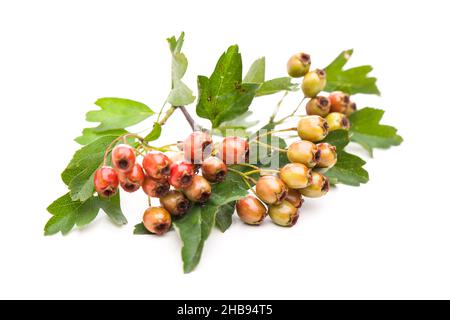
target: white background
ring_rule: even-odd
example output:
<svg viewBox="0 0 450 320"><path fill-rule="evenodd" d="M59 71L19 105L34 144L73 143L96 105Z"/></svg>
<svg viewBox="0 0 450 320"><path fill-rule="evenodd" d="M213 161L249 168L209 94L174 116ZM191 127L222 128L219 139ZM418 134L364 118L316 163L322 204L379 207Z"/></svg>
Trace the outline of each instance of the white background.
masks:
<svg viewBox="0 0 450 320"><path fill-rule="evenodd" d="M448 207L448 131L449 123L448 82L450 51L448 47L448 9L446 1L231 1L18 1L1 1L0 8L0 127L2 142L0 164L2 179L0 186L0 298L248 298L450 298L450 211ZM182 274L179 240L174 232L161 238L132 235L133 225L139 221L147 203L143 194L126 196L122 207L130 222L123 228L114 227L103 214L89 227L66 236L43 237L43 227L49 216L45 207L66 191L59 175L78 146L73 140L88 125L84 121L85 112L94 108L93 102L99 97L114 96L139 100L158 110L169 91L170 58L165 38L186 31L185 51L190 62L186 82L195 89L197 74L210 74L219 55L231 44L239 43L246 68L259 56L266 55L268 77L284 76L286 59L299 50L311 53L314 67L325 67L342 49L355 48L352 65L373 64L383 97L360 96L356 98L358 104L387 109L384 122L397 127L405 140L402 146L385 151L376 151L366 166L371 176L370 183L359 188L341 186L322 199L306 201L298 226L290 229L278 228L268 221L259 228L245 226L238 221L224 235L215 230L206 244L201 263L194 273ZM177 141L190 131L178 113L164 129L165 142ZM258 99L254 107L263 119L270 113L279 96ZM286 113L296 104L299 96L292 96L284 107Z"/></svg>

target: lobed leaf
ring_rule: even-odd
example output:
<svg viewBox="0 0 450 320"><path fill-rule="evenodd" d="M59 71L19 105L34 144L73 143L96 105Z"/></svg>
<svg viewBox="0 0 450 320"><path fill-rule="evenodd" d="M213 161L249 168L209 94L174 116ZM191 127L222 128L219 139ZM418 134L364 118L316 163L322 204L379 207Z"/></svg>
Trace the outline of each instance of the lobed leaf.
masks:
<svg viewBox="0 0 450 320"><path fill-rule="evenodd" d="M330 144L336 147L336 151L339 152L343 150L349 143L349 132L346 130L337 130L329 132L329 133L325 139L320 142L325 142Z"/></svg>
<svg viewBox="0 0 450 320"><path fill-rule="evenodd" d="M298 84L292 83L291 78L287 77L283 77L281 78L276 78L262 83L258 90L257 89L256 95L257 97L274 94L283 91L294 91L298 90Z"/></svg>
<svg viewBox="0 0 450 320"><path fill-rule="evenodd" d="M330 169L324 173L330 180L334 184L339 183L354 186L358 186L369 181L369 176L367 171L362 167L367 163L357 156L346 152L342 151L338 153L338 160L336 164Z"/></svg>

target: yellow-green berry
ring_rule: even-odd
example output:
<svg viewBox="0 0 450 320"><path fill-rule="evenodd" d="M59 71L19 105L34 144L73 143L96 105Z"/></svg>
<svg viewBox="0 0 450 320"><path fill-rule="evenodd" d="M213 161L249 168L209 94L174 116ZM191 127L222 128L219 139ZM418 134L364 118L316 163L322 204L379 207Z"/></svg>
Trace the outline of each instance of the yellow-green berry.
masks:
<svg viewBox="0 0 450 320"><path fill-rule="evenodd" d="M350 122L346 115L341 113L335 112L329 114L326 118L327 124L328 122L329 131L333 131L341 129L344 130L348 130L350 127Z"/></svg>
<svg viewBox="0 0 450 320"><path fill-rule="evenodd" d="M301 139L313 142L317 142L323 140L327 136L328 132L328 126L327 121L323 118L319 116L303 116L299 121L297 127L298 134Z"/></svg>
<svg viewBox="0 0 450 320"><path fill-rule="evenodd" d="M280 176L283 182L290 188L295 189L299 189L307 187L311 181L311 169L304 165L300 163L291 163L284 166L280 171Z"/></svg>
<svg viewBox="0 0 450 320"><path fill-rule="evenodd" d="M296 78L302 77L309 72L310 67L311 63L310 55L309 55L305 53L301 52L294 55L288 60L287 67L287 71L290 76Z"/></svg>
<svg viewBox="0 0 450 320"><path fill-rule="evenodd" d="M321 154L318 154L318 147L313 143L309 141L305 140L300 140L295 142L294 142L288 147L287 156L290 162L295 163L300 163L305 165L311 168L317 164L318 158Z"/></svg>
<svg viewBox="0 0 450 320"><path fill-rule="evenodd" d="M271 205L269 208L269 215L272 221L276 224L280 226L286 227L290 227L296 224L298 220L299 214L299 210L293 205L289 202L285 200L280 203L281 204L275 205Z"/></svg>
<svg viewBox="0 0 450 320"><path fill-rule="evenodd" d="M302 90L305 96L311 98L315 97L318 94L325 88L326 84L326 73L325 71L320 69L316 69L316 70L308 72L304 77L302 85Z"/></svg>
<svg viewBox="0 0 450 320"><path fill-rule="evenodd" d="M330 168L336 164L337 160L337 156L336 147L328 143L321 143L317 145L319 152L319 156L318 160L317 167L324 168Z"/></svg>
<svg viewBox="0 0 450 320"><path fill-rule="evenodd" d="M317 198L322 196L326 194L329 190L329 182L328 178L316 172L312 172L312 178L311 183L308 187L301 189L300 190L301 194L306 197L313 198Z"/></svg>

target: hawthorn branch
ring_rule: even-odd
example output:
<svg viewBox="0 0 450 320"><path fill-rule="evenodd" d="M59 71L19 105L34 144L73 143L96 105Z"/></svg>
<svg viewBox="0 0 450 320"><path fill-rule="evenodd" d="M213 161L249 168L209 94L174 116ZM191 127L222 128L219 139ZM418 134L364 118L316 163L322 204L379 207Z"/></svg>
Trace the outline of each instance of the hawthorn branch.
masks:
<svg viewBox="0 0 450 320"><path fill-rule="evenodd" d="M192 117L187 110L185 106L179 106L175 108L179 108L182 112L187 121L191 127L193 131L196 131L204 129L198 124L195 121Z"/></svg>

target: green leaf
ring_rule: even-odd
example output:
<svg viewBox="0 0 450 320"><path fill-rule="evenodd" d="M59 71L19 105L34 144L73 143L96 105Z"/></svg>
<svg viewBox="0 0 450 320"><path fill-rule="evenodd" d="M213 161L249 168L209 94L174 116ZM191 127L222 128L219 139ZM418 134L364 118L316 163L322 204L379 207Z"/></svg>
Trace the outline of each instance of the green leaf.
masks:
<svg viewBox="0 0 450 320"><path fill-rule="evenodd" d="M240 183L236 181L233 175L228 175L226 180L219 184L213 185L212 195L211 199L204 206L196 205L184 216L180 219L174 222L174 226L183 243L182 256L185 274L191 272L199 263L203 248L206 240L210 234L216 220L216 215L220 207L231 202L236 201L247 194L247 190L241 187Z"/></svg>
<svg viewBox="0 0 450 320"><path fill-rule="evenodd" d="M93 129L95 128L85 128L82 133L82 135L76 138L75 139L76 142L82 145L86 145L92 142L101 137L112 135L116 136L120 136L128 133L129 132L123 129L111 130L102 132L98 132Z"/></svg>
<svg viewBox="0 0 450 320"><path fill-rule="evenodd" d="M155 123L153 127L151 132L144 138L146 142L148 142L156 140L160 137L162 130L162 128L160 124L159 123Z"/></svg>
<svg viewBox="0 0 450 320"><path fill-rule="evenodd" d="M256 92L260 85L256 84L242 83L242 61L237 44L230 47L220 58L216 66L214 71L210 77L200 76L198 78L199 98L196 109L198 116L205 118L210 120L213 128L217 128L222 122L231 120L246 112L252 101Z"/></svg>
<svg viewBox="0 0 450 320"><path fill-rule="evenodd" d="M381 125L380 122L384 114L384 111L380 109L368 108L364 108L353 113L350 117L351 126L350 130L351 134L351 141L358 143L362 146L372 155L373 153L373 148L388 148L392 146L397 146L401 144L403 140L401 136L397 134L397 129L391 126L385 125Z"/></svg>
<svg viewBox="0 0 450 320"><path fill-rule="evenodd" d="M254 135L250 139L250 163L257 163L258 166L264 168L274 168L278 169L289 163L286 152L280 151L276 149L287 149L287 144L285 140L275 135L264 135L268 132L274 129L275 127L274 123L269 123L263 127ZM258 139L262 143L258 143L254 140L256 140L259 134L264 136Z"/></svg>
<svg viewBox="0 0 450 320"><path fill-rule="evenodd" d="M220 231L224 233L231 226L232 222L232 215L234 214L235 210L235 206L236 202L233 202L229 203L219 207L216 214L216 226Z"/></svg>
<svg viewBox="0 0 450 320"><path fill-rule="evenodd" d="M266 58L262 57L258 59L252 64L243 81L245 83L256 83L260 84L264 82L265 80L265 59Z"/></svg>
<svg viewBox="0 0 450 320"><path fill-rule="evenodd" d="M348 145L349 141L349 132L346 130L336 130L329 132L329 133L326 138L322 141L320 142L325 142L330 144L336 147L336 151L339 152L341 151Z"/></svg>
<svg viewBox="0 0 450 320"><path fill-rule="evenodd" d="M120 202L120 195L118 192L118 194L111 198L107 199L97 198L98 200L99 206L115 224L120 226L123 225L127 224L128 222L121 209Z"/></svg>
<svg viewBox="0 0 450 320"><path fill-rule="evenodd" d="M296 84L292 83L291 78L287 77L282 77L284 78L278 78L267 81L263 83L262 84L259 88L256 93L256 96L261 96L274 94L283 91L296 91L298 88L298 84Z"/></svg>
<svg viewBox="0 0 450 320"><path fill-rule="evenodd" d="M86 114L86 120L90 122L100 122L100 126L90 129L96 132L108 131L112 130L123 129L136 124L146 119L154 113L149 107L142 103L131 100L119 98L102 98L97 100L95 104L101 108L101 110L91 111Z"/></svg>
<svg viewBox="0 0 450 320"><path fill-rule="evenodd" d="M140 224L135 225L133 233L135 235L153 235L153 233L152 233L146 229L143 223L138 223Z"/></svg>
<svg viewBox="0 0 450 320"><path fill-rule="evenodd" d="M329 170L324 173L328 178L329 176L331 182L335 184L338 183L354 186L358 186L363 183L367 183L369 179L368 173L363 167L366 162L357 156L346 152L342 151L338 153L338 160L336 164Z"/></svg>
<svg viewBox="0 0 450 320"><path fill-rule="evenodd" d="M185 85L182 81L178 80L174 82L174 86L169 95L167 102L174 106L185 106L190 104L194 102L195 101L195 97L192 92L192 90Z"/></svg>
<svg viewBox="0 0 450 320"><path fill-rule="evenodd" d="M380 92L376 84L377 79L373 77L369 77L368 74L374 69L370 66L366 65L344 70L343 69L346 64L353 54L353 49L344 51L325 69L327 74L327 83L325 91L329 92L336 91L342 91L352 95L357 93L368 94L375 94L379 96Z"/></svg>

